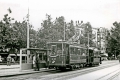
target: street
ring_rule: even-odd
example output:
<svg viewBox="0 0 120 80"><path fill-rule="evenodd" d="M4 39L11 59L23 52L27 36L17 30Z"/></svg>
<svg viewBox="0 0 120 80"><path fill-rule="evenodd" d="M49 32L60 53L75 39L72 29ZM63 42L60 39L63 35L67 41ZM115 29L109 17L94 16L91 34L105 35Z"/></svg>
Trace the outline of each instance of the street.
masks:
<svg viewBox="0 0 120 80"><path fill-rule="evenodd" d="M9 77L4 77L0 78L0 80L49 80L47 79L51 80L55 79L53 80L64 80L69 79L73 80L78 79L77 77L81 76L85 76L85 74L87 78L91 78L91 80L92 80L93 77L89 77L88 74L91 74L92 76L96 74L97 73L103 74L102 75L102 77L105 73L104 74L98 71L102 71L103 69L103 72L105 68L106 72L111 72L113 70L114 72L114 69L112 68L118 69L114 67L117 66L119 66L118 60L116 61L106 61L104 62L103 60L103 64L98 65L100 66L92 67L82 68L82 69L71 71L68 70L64 71L56 70L58 71L55 70L42 72L30 74L22 75L13 76Z"/></svg>

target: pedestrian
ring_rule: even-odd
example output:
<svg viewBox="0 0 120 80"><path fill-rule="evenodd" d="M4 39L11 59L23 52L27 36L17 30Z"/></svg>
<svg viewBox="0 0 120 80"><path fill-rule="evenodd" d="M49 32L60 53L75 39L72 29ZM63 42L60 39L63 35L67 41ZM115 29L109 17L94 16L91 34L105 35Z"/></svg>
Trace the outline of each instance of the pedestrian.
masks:
<svg viewBox="0 0 120 80"><path fill-rule="evenodd" d="M16 63L15 62L14 58L11 58L12 63Z"/></svg>
<svg viewBox="0 0 120 80"><path fill-rule="evenodd" d="M120 54L116 57L119 59L119 64L120 62Z"/></svg>
<svg viewBox="0 0 120 80"><path fill-rule="evenodd" d="M11 57L12 56L8 55L7 60L7 66L10 66L11 64Z"/></svg>
<svg viewBox="0 0 120 80"><path fill-rule="evenodd" d="M2 62L2 58L0 54L0 62Z"/></svg>
<svg viewBox="0 0 120 80"><path fill-rule="evenodd" d="M34 53L33 58L33 68L36 72L36 66L35 61L36 63L36 57Z"/></svg>
<svg viewBox="0 0 120 80"><path fill-rule="evenodd" d="M39 72L39 67L40 61L39 54L36 54L36 68Z"/></svg>

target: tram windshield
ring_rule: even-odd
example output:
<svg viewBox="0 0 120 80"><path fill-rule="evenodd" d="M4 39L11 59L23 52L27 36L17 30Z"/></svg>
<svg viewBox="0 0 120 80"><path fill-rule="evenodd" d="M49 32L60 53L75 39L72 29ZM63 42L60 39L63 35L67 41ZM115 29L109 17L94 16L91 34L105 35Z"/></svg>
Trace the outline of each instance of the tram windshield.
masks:
<svg viewBox="0 0 120 80"><path fill-rule="evenodd" d="M55 44L53 45L52 46L52 53L53 55L58 54L62 54L62 44Z"/></svg>
<svg viewBox="0 0 120 80"><path fill-rule="evenodd" d="M62 44L57 44L57 54L62 54Z"/></svg>
<svg viewBox="0 0 120 80"><path fill-rule="evenodd" d="M56 54L56 50L57 46L56 45L52 45L52 54Z"/></svg>

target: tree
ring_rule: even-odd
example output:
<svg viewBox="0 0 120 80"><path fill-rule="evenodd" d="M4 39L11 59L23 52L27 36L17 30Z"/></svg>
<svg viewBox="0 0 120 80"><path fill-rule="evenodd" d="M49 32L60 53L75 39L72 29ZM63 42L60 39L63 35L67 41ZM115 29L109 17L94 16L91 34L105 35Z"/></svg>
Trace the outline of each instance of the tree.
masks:
<svg viewBox="0 0 120 80"><path fill-rule="evenodd" d="M9 13L7 14L5 14L3 20L0 21L0 29L1 27L0 36L1 40L0 41L1 47L3 50L7 48L8 46L7 45L9 42L11 37L12 31L11 25L11 21L14 20L13 18L9 17L9 14L12 13L11 9L10 8L8 9Z"/></svg>
<svg viewBox="0 0 120 80"><path fill-rule="evenodd" d="M12 19L13 21L14 19L10 17L9 16L10 13L11 15L12 11L9 7L8 11L10 12L7 14L5 14L3 20L0 21L0 37L1 41L0 39L1 48L4 49L2 48L9 49L9 53L12 54L10 53L14 54L13 53L17 54L19 52L20 48L26 48L27 44L26 45L27 41L27 22L28 21L24 20L21 22L15 21L15 23L11 23ZM30 28L30 33L32 34L36 34L36 31L32 29L33 26L29 24ZM36 38L33 37L36 37L36 35L34 36L32 36L32 39L34 39L34 42ZM31 38L31 36L29 37Z"/></svg>
<svg viewBox="0 0 120 80"><path fill-rule="evenodd" d="M42 25L41 30L40 28L37 34L37 35L39 39L39 45L38 43L39 47L47 46L46 45L45 46L46 42L55 41L64 40L64 34L63 36L64 30L65 27L65 31L66 35L65 33L66 40L67 40L73 36L74 34L75 29L74 28L73 22L71 19L71 22L67 23L65 23L65 18L62 16L61 16L57 18L53 21L52 20L51 16L50 15L46 15L46 19L40 24L42 24L41 27Z"/></svg>
<svg viewBox="0 0 120 80"><path fill-rule="evenodd" d="M80 44L85 44L83 45L88 46L88 39L89 41L89 46L93 47L92 46L93 43L92 38L92 27L90 23L88 21L87 23L83 23L81 27L82 27L84 32L82 32L83 36L80 36Z"/></svg>
<svg viewBox="0 0 120 80"><path fill-rule="evenodd" d="M43 22L41 24L42 27L38 30L37 35L37 44L38 42L37 47L43 48L44 47L45 47L46 42L51 40L52 38L51 33L52 35L52 32L53 22L51 21L52 19L50 15L46 14L46 20L43 20Z"/></svg>
<svg viewBox="0 0 120 80"><path fill-rule="evenodd" d="M113 25L114 27L111 28L111 31L109 35L107 37L108 42L107 40L108 43L107 48L108 50L106 51L110 50L109 51L108 55L110 56L115 55L115 58L119 53L120 55L119 51L120 53L120 46L119 48L120 44L120 33L119 35L120 29L120 23L116 22L114 22Z"/></svg>
<svg viewBox="0 0 120 80"><path fill-rule="evenodd" d="M75 33L75 28L73 20L72 20L68 23L67 23L65 27L66 27L66 40L69 40Z"/></svg>

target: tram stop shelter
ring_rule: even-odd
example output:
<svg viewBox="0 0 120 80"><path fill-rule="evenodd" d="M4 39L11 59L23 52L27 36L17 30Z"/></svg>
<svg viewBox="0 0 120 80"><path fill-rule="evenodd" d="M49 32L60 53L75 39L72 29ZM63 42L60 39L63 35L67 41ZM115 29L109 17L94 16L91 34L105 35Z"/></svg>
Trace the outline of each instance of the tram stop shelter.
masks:
<svg viewBox="0 0 120 80"><path fill-rule="evenodd" d="M35 54L39 54L40 61L39 64L40 68L46 68L47 66L47 57L48 53L52 50L45 49L35 48L24 48L20 49L20 71L23 70L33 69L33 55ZM23 54L27 56L26 57L24 60L23 55Z"/></svg>

